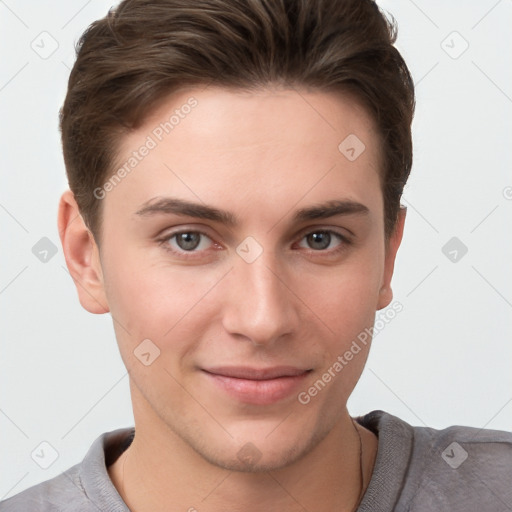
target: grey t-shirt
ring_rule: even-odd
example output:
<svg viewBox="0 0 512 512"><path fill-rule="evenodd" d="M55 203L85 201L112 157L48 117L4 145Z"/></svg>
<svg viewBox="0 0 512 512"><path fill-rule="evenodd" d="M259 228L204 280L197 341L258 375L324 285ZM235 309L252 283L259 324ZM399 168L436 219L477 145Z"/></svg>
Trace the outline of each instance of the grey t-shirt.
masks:
<svg viewBox="0 0 512 512"><path fill-rule="evenodd" d="M454 426L441 430L425 427L414 427L394 416L382 411L374 411L355 420L378 435L378 450L372 477L357 512L463 512L499 512L512 511L512 433L468 427ZM133 441L134 428L125 428L102 434L92 445L83 461L55 478L34 486L0 503L0 512L130 512L110 480L107 469Z"/></svg>

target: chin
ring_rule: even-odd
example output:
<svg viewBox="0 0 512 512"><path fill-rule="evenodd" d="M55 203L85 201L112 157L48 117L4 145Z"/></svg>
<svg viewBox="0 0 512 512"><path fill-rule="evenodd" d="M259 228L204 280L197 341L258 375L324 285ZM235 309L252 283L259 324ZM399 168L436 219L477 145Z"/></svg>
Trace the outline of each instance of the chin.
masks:
<svg viewBox="0 0 512 512"><path fill-rule="evenodd" d="M261 449L251 442L248 442L237 450L230 453L226 451L213 453L206 451L198 452L202 457L211 464L226 470L231 471L245 473L265 473L269 471L274 471L282 469L292 464L301 458L307 450L302 449L296 445L284 448L282 447L262 447Z"/></svg>
<svg viewBox="0 0 512 512"><path fill-rule="evenodd" d="M260 429L253 430L245 428L235 434L232 429L228 429L234 436L228 439L228 435L220 437L207 435L207 433L188 430L186 434L180 437L199 455L210 464L229 471L249 473L261 473L283 469L303 459L325 439L330 431L327 424L322 425L323 428L309 429L304 425L291 425L284 422L278 427L280 431L269 429L265 429L263 434ZM309 436L305 437L303 432L312 432Z"/></svg>

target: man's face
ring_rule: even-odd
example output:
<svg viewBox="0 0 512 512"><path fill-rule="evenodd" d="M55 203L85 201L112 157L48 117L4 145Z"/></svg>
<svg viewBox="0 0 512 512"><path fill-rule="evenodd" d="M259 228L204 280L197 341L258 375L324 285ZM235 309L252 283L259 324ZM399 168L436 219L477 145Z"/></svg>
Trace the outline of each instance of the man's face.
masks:
<svg viewBox="0 0 512 512"><path fill-rule="evenodd" d="M301 457L329 435L347 413L345 405L363 369L369 346L359 343L361 350L338 368L335 364L361 332L373 325L375 312L390 303L390 295L380 291L389 284L384 239L383 201L379 177L380 155L376 128L366 112L347 96L289 90L243 93L210 87L178 92L148 118L141 127L123 139L115 170L136 157L125 169L131 169L104 197L100 258L105 297L111 312L121 354L129 372L136 427L180 438L207 460L229 469L280 468ZM307 392L331 368L331 382ZM200 215L208 207L226 213L208 218ZM342 205L336 215L325 216L322 209ZM179 112L166 132L160 123L168 121L177 108ZM173 199L197 205L178 212L180 205ZM194 107L182 108L192 96Z"/></svg>

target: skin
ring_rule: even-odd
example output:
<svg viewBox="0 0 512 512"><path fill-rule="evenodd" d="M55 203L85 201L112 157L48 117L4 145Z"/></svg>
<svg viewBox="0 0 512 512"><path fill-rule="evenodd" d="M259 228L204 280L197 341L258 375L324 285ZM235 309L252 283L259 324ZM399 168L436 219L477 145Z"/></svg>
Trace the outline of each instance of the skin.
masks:
<svg viewBox="0 0 512 512"><path fill-rule="evenodd" d="M177 91L146 119L142 127L123 137L116 165L121 166L163 120L193 96L199 104L102 200L102 228L99 247L83 221L70 190L63 193L59 208L59 226L65 258L83 307L93 313L110 312L122 358L129 373L136 433L133 443L107 471L128 507L136 512L168 510L236 511L352 510L370 479L377 448L376 436L359 425L356 431L346 405L366 362L370 342L306 405L299 403L297 393L310 388L365 329L373 325L376 311L389 305L392 299L391 280L406 214L402 211L395 231L386 245L380 177L381 156L379 135L369 114L348 95L288 89L262 89L251 93L209 87ZM225 365L259 368L289 365L309 371L295 391L272 404L245 403L213 382L203 369ZM226 210L238 218L238 225L174 214L136 215L146 202L161 197L173 197ZM298 222L292 218L297 210L333 200L350 200L364 205L369 211ZM349 161L337 147L351 133L365 143L365 150L355 161ZM159 348L161 354L146 367L133 352L147 338ZM263 252L250 264L235 251L248 236L255 238ZM175 232L197 232L205 233L196 249L179 243ZM323 234L324 246L309 235L328 230L344 235L351 243ZM362 438L363 483L360 479L359 432ZM243 447L254 455L250 461L238 455Z"/></svg>

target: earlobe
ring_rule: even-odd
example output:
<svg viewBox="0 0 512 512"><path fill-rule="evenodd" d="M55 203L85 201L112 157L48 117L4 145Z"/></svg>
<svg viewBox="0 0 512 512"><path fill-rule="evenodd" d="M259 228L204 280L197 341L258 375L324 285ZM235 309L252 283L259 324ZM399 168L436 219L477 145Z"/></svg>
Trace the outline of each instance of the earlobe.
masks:
<svg viewBox="0 0 512 512"><path fill-rule="evenodd" d="M398 214L398 218L395 230L390 238L386 248L384 272L382 284L379 293L379 297L377 309L379 310L388 306L391 302L393 298L393 293L391 285L391 281L393 274L395 261L397 252L402 240L406 214L407 210L405 206L401 206Z"/></svg>
<svg viewBox="0 0 512 512"><path fill-rule="evenodd" d="M61 195L58 212L58 228L67 267L76 287L81 305L89 312L97 314L105 313L109 311L105 293L99 251L93 236L85 224L79 210L73 194L69 189Z"/></svg>

